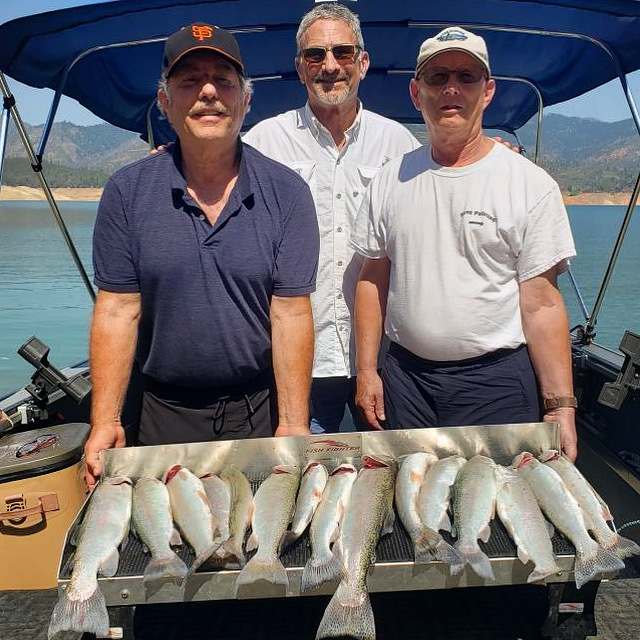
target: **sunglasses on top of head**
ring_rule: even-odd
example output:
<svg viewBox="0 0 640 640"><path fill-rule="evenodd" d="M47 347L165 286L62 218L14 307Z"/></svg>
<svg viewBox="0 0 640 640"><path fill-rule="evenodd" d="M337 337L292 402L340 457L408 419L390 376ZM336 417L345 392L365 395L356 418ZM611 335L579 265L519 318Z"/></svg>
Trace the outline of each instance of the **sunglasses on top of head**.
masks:
<svg viewBox="0 0 640 640"><path fill-rule="evenodd" d="M361 48L358 44L339 44L330 47L312 46L302 50L301 54L305 62L317 64L324 61L328 52L331 52L335 60L339 62L353 62Z"/></svg>
<svg viewBox="0 0 640 640"><path fill-rule="evenodd" d="M478 82L482 79L487 77L487 73L485 69L481 67L459 68L461 69L451 70L444 67L430 67L424 69L419 73L418 78L423 78L426 85L434 87L444 86L449 80L452 75L456 76L458 82L462 84L473 84Z"/></svg>

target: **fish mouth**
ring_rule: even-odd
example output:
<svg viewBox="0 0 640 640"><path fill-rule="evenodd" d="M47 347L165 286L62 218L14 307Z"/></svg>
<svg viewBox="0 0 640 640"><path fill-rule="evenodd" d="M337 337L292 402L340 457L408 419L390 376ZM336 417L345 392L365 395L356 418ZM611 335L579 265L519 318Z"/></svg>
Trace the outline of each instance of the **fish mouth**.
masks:
<svg viewBox="0 0 640 640"><path fill-rule="evenodd" d="M367 455L362 456L362 469L374 469L387 468L391 466L391 462L382 458L375 457Z"/></svg>
<svg viewBox="0 0 640 640"><path fill-rule="evenodd" d="M352 473L356 473L357 471L353 465L349 464L341 464L329 475L333 476L343 474Z"/></svg>
<svg viewBox="0 0 640 640"><path fill-rule="evenodd" d="M546 450L539 456L539 460L544 463L550 461L556 460L560 458L560 453L556 450Z"/></svg>
<svg viewBox="0 0 640 640"><path fill-rule="evenodd" d="M169 468L166 474L165 483L166 484L177 475L182 468L183 468L182 465L177 464Z"/></svg>
<svg viewBox="0 0 640 640"><path fill-rule="evenodd" d="M534 458L533 454L529 452L524 452L517 456L513 463L513 467L516 469L520 469L530 463Z"/></svg>
<svg viewBox="0 0 640 640"><path fill-rule="evenodd" d="M278 465L273 467L272 473L277 474L287 474L291 475L295 473L296 471L295 467L291 466L283 465Z"/></svg>
<svg viewBox="0 0 640 640"><path fill-rule="evenodd" d="M320 466L320 462L312 461L314 462L309 462L305 468L302 475L304 476L306 474L311 470L316 467Z"/></svg>
<svg viewBox="0 0 640 640"><path fill-rule="evenodd" d="M124 484L133 485L133 483L131 479L127 477L123 476L116 476L114 477L106 478L105 481L112 485L116 486Z"/></svg>

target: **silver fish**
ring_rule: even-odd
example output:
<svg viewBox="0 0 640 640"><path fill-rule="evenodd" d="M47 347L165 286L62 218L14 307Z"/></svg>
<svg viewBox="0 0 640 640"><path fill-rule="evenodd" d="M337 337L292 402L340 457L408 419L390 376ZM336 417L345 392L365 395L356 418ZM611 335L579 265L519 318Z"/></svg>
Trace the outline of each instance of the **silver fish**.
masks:
<svg viewBox="0 0 640 640"><path fill-rule="evenodd" d="M310 462L304 469L296 502L296 506L291 526L291 530L285 534L285 538L283 542L283 547L291 544L300 537L312 520L314 514L321 500L328 478L328 473L325 466L317 462Z"/></svg>
<svg viewBox="0 0 640 640"><path fill-rule="evenodd" d="M590 531L601 546L613 552L620 558L625 558L635 555L640 555L640 546L633 541L623 537L609 527L607 521L613 520L608 507L576 467L566 458L554 450L543 451L540 457L540 461L554 469L563 480L565 485L577 501L582 511L586 527Z"/></svg>
<svg viewBox="0 0 640 640"><path fill-rule="evenodd" d="M288 586L288 579L286 571L279 557L282 540L294 513L296 496L300 480L299 469L289 466L277 466L269 477L262 482L254 497L254 509L252 519L252 533L247 543L247 552L257 548L257 552L242 569L236 581L236 588L242 585L250 584L262 579L272 583Z"/></svg>
<svg viewBox="0 0 640 640"><path fill-rule="evenodd" d="M304 567L301 582L301 591L307 591L317 587L330 578L332 558L331 545L336 541L339 531L339 527L347 508L352 487L357 475L356 469L353 465L346 463L337 467L329 477L320 503L312 519L310 529L310 539L312 554Z"/></svg>
<svg viewBox="0 0 640 640"><path fill-rule="evenodd" d="M476 455L464 464L457 475L454 487L454 520L458 538L455 547L465 563L469 564L478 576L488 580L495 580L489 557L479 548L478 539L486 543L491 535L490 522L495 514L496 485L495 470L495 462L484 456Z"/></svg>
<svg viewBox="0 0 640 640"><path fill-rule="evenodd" d="M193 548L196 556L194 561L189 569L189 575L211 558L220 545L220 541L214 541L216 525L203 484L192 472L180 465L174 465L167 471L165 481L169 493L173 519L184 537Z"/></svg>
<svg viewBox="0 0 640 640"><path fill-rule="evenodd" d="M233 467L223 471L219 476L229 487L231 498L229 521L230 537L222 544L231 558L235 558L242 568L246 563L246 559L242 549L246 531L251 521L253 510L253 495L250 483L242 472Z"/></svg>
<svg viewBox="0 0 640 640"><path fill-rule="evenodd" d="M515 458L512 464L529 484L541 508L554 525L572 542L576 550L575 570L574 568L576 586L579 588L599 574L617 570L624 567L624 563L613 553L603 548L589 536L580 507L558 474L550 467L541 463L529 452L524 452Z"/></svg>
<svg viewBox="0 0 640 640"><path fill-rule="evenodd" d="M316 639L347 636L365 640L375 640L375 622L366 585L366 578L369 567L375 558L375 550L379 537L393 530L394 516L393 503L395 472L395 464L364 457L363 466L353 485L349 505L342 523L339 537L333 548L333 555L338 575L343 575L335 593L325 611L317 633Z"/></svg>
<svg viewBox="0 0 640 640"><path fill-rule="evenodd" d="M553 528L543 516L537 501L527 482L516 471L502 467L497 467L498 490L497 495L497 509L500 519L516 544L518 556L522 563L526 564L530 561L536 566L527 579L528 583L539 581L559 571L553 552L551 541L553 533Z"/></svg>
<svg viewBox="0 0 640 640"><path fill-rule="evenodd" d="M219 477L213 474L207 474L200 477L208 499L214 522L214 542L220 545L211 558L212 565L217 561L221 567L225 566L229 555L223 544L227 541L230 535L229 524L231 501L231 495L230 488L226 482Z"/></svg>
<svg viewBox="0 0 640 640"><path fill-rule="evenodd" d="M133 490L132 505L132 520L136 533L152 556L144 571L143 582L150 582L167 579L172 579L180 583L186 580L188 569L184 563L171 548L171 544L177 544L181 542L173 524L169 494L165 484L156 478L140 478L136 483Z"/></svg>
<svg viewBox="0 0 640 640"><path fill-rule="evenodd" d="M109 630L109 619L104 597L98 585L97 574L112 576L116 573L119 560L118 547L128 536L131 514L132 482L128 477L119 476L104 478L94 489L77 537L78 542L73 561L73 571L68 587L61 595L54 608L48 630L49 640L61 631L70 631L106 636Z"/></svg>

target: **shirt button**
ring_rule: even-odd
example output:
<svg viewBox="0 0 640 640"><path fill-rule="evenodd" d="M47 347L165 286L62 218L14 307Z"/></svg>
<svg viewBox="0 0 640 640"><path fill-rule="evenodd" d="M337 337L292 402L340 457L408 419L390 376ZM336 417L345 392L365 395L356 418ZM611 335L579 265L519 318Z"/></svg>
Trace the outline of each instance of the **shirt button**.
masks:
<svg viewBox="0 0 640 640"><path fill-rule="evenodd" d="M336 195L336 199L341 199L341 193L339 193Z"/></svg>
<svg viewBox="0 0 640 640"><path fill-rule="evenodd" d="M199 216L198 214L198 218L202 221L206 220L205 219L205 215L204 214L200 214Z"/></svg>
<svg viewBox="0 0 640 640"><path fill-rule="evenodd" d="M341 260L340 259L337 263L337 266L341 266L343 265L343 261Z"/></svg>
<svg viewBox="0 0 640 640"><path fill-rule="evenodd" d="M357 191L353 191L353 196L356 197L358 196L359 192Z"/></svg>
<svg viewBox="0 0 640 640"><path fill-rule="evenodd" d="M337 296L337 299L342 299L342 297L343 297L341 293L340 292Z"/></svg>
<svg viewBox="0 0 640 640"><path fill-rule="evenodd" d="M339 233L343 232L342 231L342 227L337 227L336 231Z"/></svg>

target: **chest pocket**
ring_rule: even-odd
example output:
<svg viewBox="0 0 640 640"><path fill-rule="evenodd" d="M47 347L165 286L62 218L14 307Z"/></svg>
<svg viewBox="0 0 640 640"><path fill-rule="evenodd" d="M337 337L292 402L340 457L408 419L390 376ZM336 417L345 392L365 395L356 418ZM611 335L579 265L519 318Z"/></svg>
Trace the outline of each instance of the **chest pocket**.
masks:
<svg viewBox="0 0 640 640"><path fill-rule="evenodd" d="M381 167L377 167L358 165L358 172L363 191L366 191L372 179L377 173Z"/></svg>
<svg viewBox="0 0 640 640"><path fill-rule="evenodd" d="M317 194L315 173L316 163L312 162L296 162L288 164L291 169L300 175L305 181L309 185L314 201L316 201Z"/></svg>

